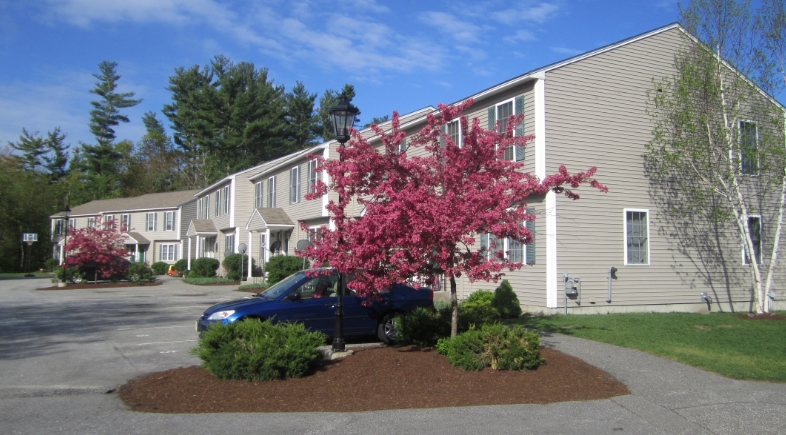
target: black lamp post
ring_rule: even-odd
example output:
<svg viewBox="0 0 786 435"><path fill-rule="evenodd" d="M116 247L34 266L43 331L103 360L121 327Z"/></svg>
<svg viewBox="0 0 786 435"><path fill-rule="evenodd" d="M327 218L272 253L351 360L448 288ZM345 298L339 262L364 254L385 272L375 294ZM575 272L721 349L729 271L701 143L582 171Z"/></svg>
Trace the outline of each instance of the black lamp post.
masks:
<svg viewBox="0 0 786 435"><path fill-rule="evenodd" d="M335 136L335 140L339 142L341 148L343 148L346 142L350 139L350 135L356 116L360 113L359 109L351 104L346 94L342 93L337 104L329 109L329 115ZM343 273L339 275L339 290L337 296L337 301L335 314L336 318L336 322L332 347L333 352L345 352L345 343L343 335L343 295L346 289L346 277ZM343 208L341 194L339 191L339 206ZM343 236L340 236L339 245L343 244ZM338 158L342 161L341 152Z"/></svg>

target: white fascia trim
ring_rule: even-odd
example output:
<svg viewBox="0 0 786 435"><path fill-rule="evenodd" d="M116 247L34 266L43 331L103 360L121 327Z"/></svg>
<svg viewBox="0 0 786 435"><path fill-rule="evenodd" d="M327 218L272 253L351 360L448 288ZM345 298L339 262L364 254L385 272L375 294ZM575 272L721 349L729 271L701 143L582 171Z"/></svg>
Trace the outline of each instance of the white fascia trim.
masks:
<svg viewBox="0 0 786 435"><path fill-rule="evenodd" d="M650 209L623 208L623 213L623 265L636 267L637 266L651 266L651 249L650 226ZM646 213L647 237L647 264L640 264L636 263L634 264L628 263L627 246L627 212L641 212Z"/></svg>
<svg viewBox="0 0 786 435"><path fill-rule="evenodd" d="M270 167L261 172L260 172L249 178L249 181L253 183L258 179L263 178L267 175L280 169L289 166L294 161L300 158L305 158L309 154L317 154L319 149L327 148L332 142L327 142L314 147L291 154L282 158L285 159L278 164Z"/></svg>
<svg viewBox="0 0 786 435"><path fill-rule="evenodd" d="M535 129L535 175L542 181L546 176L546 139L545 98L545 73L544 77L537 80L534 87L534 107Z"/></svg>
<svg viewBox="0 0 786 435"><path fill-rule="evenodd" d="M230 227L235 227L235 222L234 220L235 216L236 202L235 202L237 187L236 179L236 175L231 175L230 190Z"/></svg>
<svg viewBox="0 0 786 435"><path fill-rule="evenodd" d="M327 209L327 206L329 202L328 197L328 191L322 197L322 201L321 216L326 217L330 215ZM329 186L330 179L329 174L325 171L321 171L322 178L322 182ZM329 154L330 148L326 146L323 151L323 160L329 160Z"/></svg>
<svg viewBox="0 0 786 435"><path fill-rule="evenodd" d="M549 191L546 195L546 273L547 305L548 308L558 308L558 289L559 282L557 258L557 199L555 191Z"/></svg>

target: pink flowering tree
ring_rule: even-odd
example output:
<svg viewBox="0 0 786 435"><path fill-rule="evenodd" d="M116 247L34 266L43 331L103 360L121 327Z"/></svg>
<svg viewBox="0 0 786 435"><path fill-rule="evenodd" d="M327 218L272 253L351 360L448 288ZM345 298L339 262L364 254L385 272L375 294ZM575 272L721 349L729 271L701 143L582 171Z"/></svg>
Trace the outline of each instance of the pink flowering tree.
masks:
<svg viewBox="0 0 786 435"><path fill-rule="evenodd" d="M127 271L127 263L118 259L127 256L128 252L125 248L124 238L114 227L114 222L110 221L105 224L108 229L88 228L79 229L70 233L65 248L67 252L66 262L71 265L80 266L94 264L97 268L96 272L99 277L104 278Z"/></svg>
<svg viewBox="0 0 786 435"><path fill-rule="evenodd" d="M542 180L521 170L524 163L502 159L506 146L526 146L534 136L514 136L515 127L524 119L521 115L509 118L504 132L482 128L476 118L469 121L461 113L471 106L472 99L456 106L439 105L439 116L428 115L426 126L418 133L406 138L406 150L400 147L406 136L399 128L399 115L394 111L391 130L387 133L372 125L383 146L375 147L355 132L346 147L338 149L342 160L321 161L318 169L328 172L331 182L329 186L319 182L307 199L318 199L330 189L339 193L340 201L327 203L336 230L322 229L322 237L301 254L319 264L325 261L342 273L353 273L358 277L347 285L359 295L371 295L376 290L417 277L426 284L433 284L435 276L444 275L450 284L452 313L452 336L456 336L458 320L456 279L464 275L470 280L496 281L508 270L519 270L524 263L506 261L502 251L491 255L473 248L479 234L490 233L500 239L508 237L528 245L534 239L524 223L534 220L536 216L527 213L527 197L544 195L551 190L575 199L579 197L571 190L586 184L605 192L606 188L594 179L595 167L572 175L561 165L559 172ZM458 117L464 144L456 144L440 128ZM362 217L346 216L345 211L354 200L366 210Z"/></svg>

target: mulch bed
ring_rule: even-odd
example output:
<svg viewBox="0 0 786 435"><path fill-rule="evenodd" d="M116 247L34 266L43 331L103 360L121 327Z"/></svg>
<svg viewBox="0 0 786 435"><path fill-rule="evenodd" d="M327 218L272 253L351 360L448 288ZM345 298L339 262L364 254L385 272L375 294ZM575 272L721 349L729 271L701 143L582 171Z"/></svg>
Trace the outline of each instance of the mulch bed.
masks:
<svg viewBox="0 0 786 435"><path fill-rule="evenodd" d="M127 287L156 286L163 284L159 281L154 282L145 282L138 284L131 282L120 282L114 283L108 282L88 283L70 284L64 287L52 286L51 287L39 288L36 290L68 290L91 289L121 288Z"/></svg>
<svg viewBox="0 0 786 435"><path fill-rule="evenodd" d="M119 397L134 411L168 413L259 412L352 412L394 409L430 408L514 404L543 404L556 402L603 399L630 394L626 386L607 373L578 359L549 348L539 349L546 362L534 371L497 371L488 369L478 372L468 372L452 366L432 348L400 347L383 347L359 350L342 360L328 361L314 373L303 378L260 382L218 380L201 367L196 366L149 374L131 381L120 388Z"/></svg>

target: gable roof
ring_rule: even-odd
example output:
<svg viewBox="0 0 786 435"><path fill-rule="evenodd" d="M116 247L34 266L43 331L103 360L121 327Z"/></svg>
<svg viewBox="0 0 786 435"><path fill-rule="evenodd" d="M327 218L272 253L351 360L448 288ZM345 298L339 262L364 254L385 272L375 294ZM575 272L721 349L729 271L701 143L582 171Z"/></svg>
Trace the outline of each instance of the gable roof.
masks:
<svg viewBox="0 0 786 435"><path fill-rule="evenodd" d="M187 236L191 237L197 235L203 236L208 235L217 235L218 232L212 220L205 220L193 219L190 223L187 232Z"/></svg>
<svg viewBox="0 0 786 435"><path fill-rule="evenodd" d="M70 217L75 217L87 215L96 215L102 213L118 213L173 208L183 205L195 200L194 195L198 190L181 191L147 194L135 197L119 198L92 201L75 207L69 212ZM51 217L63 217L65 213L61 211L50 216Z"/></svg>
<svg viewBox="0 0 786 435"><path fill-rule="evenodd" d="M258 230L266 228L294 228L294 223L285 211L281 208L255 208L248 220L246 225L246 229Z"/></svg>

